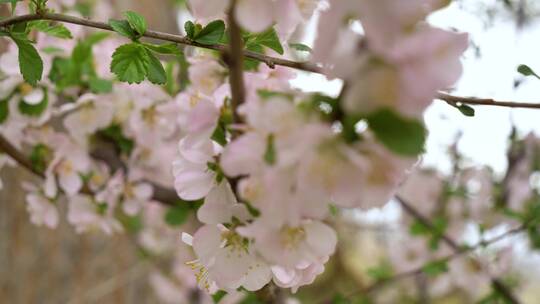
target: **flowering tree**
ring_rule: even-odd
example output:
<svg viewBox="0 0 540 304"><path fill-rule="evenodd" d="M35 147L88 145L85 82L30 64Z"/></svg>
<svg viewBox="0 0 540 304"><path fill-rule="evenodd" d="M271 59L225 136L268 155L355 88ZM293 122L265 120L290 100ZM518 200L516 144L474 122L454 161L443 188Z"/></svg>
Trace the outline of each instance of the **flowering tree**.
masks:
<svg viewBox="0 0 540 304"><path fill-rule="evenodd" d="M437 98L467 116L475 116L474 105L536 108L540 105L451 96L448 91L461 75L460 57L469 45L467 34L436 28L425 21L428 15L450 4L444 0L229 0L191 0L186 3L193 18L184 24L185 36L151 31L142 15L129 11L105 24L88 17L107 18L110 10L104 2L82 9L70 0L33 0L26 3L16 0L0 0L11 6L12 16L0 21L0 35L10 42L0 61L0 166L22 166L39 178L23 185L30 219L36 225L54 229L60 220L59 204L67 206L66 218L79 234L98 230L108 235L125 231L136 234L138 244L150 256L170 256L172 263L167 272L157 271L149 278L158 295L167 303L291 303L300 287L312 284L332 258L339 243L346 242L351 211L384 207L390 200L399 204L403 211L379 265L368 269L369 280L344 292L335 288L320 303L398 302L405 298L422 302L457 292L462 302L521 303L515 292L527 283L527 276L512 270L512 243L501 245L509 236L526 235L530 249L540 248L540 196L528 181L538 174L540 142L533 134L521 139L512 135L506 175L498 176L486 167L471 166L453 149L453 171L446 174L419 165L427 132L423 123L423 112ZM341 79L344 84L339 96L301 92L289 83L301 71ZM294 42L296 28L318 17L314 47ZM481 234L477 243L465 243L466 228L473 224ZM518 68L523 75L539 77L525 65ZM385 286L397 286L393 293L383 292ZM417 281L421 288L401 288Z"/></svg>

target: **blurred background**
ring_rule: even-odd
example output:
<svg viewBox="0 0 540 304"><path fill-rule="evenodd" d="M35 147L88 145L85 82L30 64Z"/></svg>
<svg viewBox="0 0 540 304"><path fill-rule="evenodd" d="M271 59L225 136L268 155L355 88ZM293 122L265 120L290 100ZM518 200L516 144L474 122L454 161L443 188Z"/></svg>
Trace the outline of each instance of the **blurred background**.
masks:
<svg viewBox="0 0 540 304"><path fill-rule="evenodd" d="M34 227L29 221L20 182L33 178L21 169L4 168L0 173L5 184L0 193L0 303L154 303L159 302L148 283L149 261L142 258L129 235L123 234L107 237L100 234L77 235L64 219L55 231ZM471 47L464 57L464 75L452 94L531 102L540 101L540 80L529 78L525 79L516 72L518 64L525 64L540 71L540 22L540 0L456 0L446 9L433 15L430 21L439 26L471 33ZM442 102L436 101L426 114L426 122L430 133L424 165L444 171L450 169L450 162L447 155L448 147L458 140L458 148L472 163L487 164L497 172L503 172L506 166L507 139L513 125L522 136L532 131L540 134L540 110L527 110L478 107L474 118L465 117L455 109ZM365 270L379 262L373 258L379 256L375 242L389 232L376 225L366 225L363 229L361 219L354 228L348 223L338 228L347 239L342 241L336 257L328 265L327 271L313 286L300 290L309 303L315 303L315 299L327 297L332 291L319 288L332 279L335 285L342 285L346 291L358 284L366 285ZM183 1L161 0L115 0L110 2L118 13L130 9L138 12L146 17L152 29L174 33L180 33L179 24L183 24L186 14L179 11ZM329 81L320 75L300 74L293 84L297 87L310 91L324 91L330 94L338 94L341 84L337 80ZM388 221L395 217L397 212L395 206L390 205L383 209L369 213L366 222ZM313 24L309 24L297 34L309 45L313 40ZM536 288L532 288L526 297L527 303L539 303ZM0 5L3 16L7 15L7 5ZM460 303L450 299L447 303ZM539 258L531 255L530 260ZM0 50L4 47L0 41Z"/></svg>

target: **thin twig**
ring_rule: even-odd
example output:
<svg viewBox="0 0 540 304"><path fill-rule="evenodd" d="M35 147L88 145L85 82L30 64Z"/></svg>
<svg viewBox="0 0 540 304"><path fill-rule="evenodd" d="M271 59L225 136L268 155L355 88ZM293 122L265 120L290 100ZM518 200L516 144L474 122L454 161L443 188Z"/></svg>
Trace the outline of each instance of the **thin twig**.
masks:
<svg viewBox="0 0 540 304"><path fill-rule="evenodd" d="M238 112L238 107L245 102L245 87L243 71L244 67L243 41L240 27L239 26L236 21L236 15L235 10L237 0L232 0L228 14L230 46L225 55L225 60L229 68L229 79L231 91L231 104L233 113L234 123L240 123L241 121Z"/></svg>
<svg viewBox="0 0 540 304"><path fill-rule="evenodd" d="M436 97L438 99L446 102L451 105L455 105L460 103L464 104L473 105L496 106L500 107L521 108L540 109L540 102L538 103L517 102L511 101L498 101L493 99L485 98L465 97L455 96L443 93L438 93Z"/></svg>
<svg viewBox="0 0 540 304"><path fill-rule="evenodd" d="M6 27L14 24L31 21L40 20L49 20L73 24L100 29L108 31L114 31L112 27L106 23L62 14L52 13L44 13L40 14L29 14L12 17L0 21L0 27ZM321 73L321 69L315 65L307 62L298 62L269 56L246 50L244 50L244 56L264 63L273 69L276 65L289 67L305 71L317 73ZM150 38L203 48L224 52L228 49L227 45L221 44L204 44L198 43L184 36L171 34L152 30L147 30L142 36Z"/></svg>
<svg viewBox="0 0 540 304"><path fill-rule="evenodd" d="M433 224L430 220L425 217L419 212L411 205L407 203L407 201L397 195L396 197L397 200L407 213L419 221L424 225L429 228L433 230L435 226ZM516 304L520 303L513 293L510 288L505 285L500 279L493 277L491 279L492 285L509 303ZM451 247L455 254L461 254L470 251L467 247L459 246L452 238L447 235L443 233L441 236L441 240L449 246Z"/></svg>
<svg viewBox="0 0 540 304"><path fill-rule="evenodd" d="M438 260L445 261L449 261L462 255L494 244L513 235L523 232L528 226L528 221L522 224L488 240L482 240L471 246L457 246L460 249ZM377 281L370 285L362 289L347 295L347 298L351 298L357 295L362 294L367 295L374 292L382 287L391 283L422 274L426 266L427 266L432 262L430 261L414 269L396 274L386 279ZM513 299L514 303L519 303L511 293L507 293L508 289L499 279L493 280L492 278L492 285L501 293L501 290L505 291L505 297L509 300Z"/></svg>

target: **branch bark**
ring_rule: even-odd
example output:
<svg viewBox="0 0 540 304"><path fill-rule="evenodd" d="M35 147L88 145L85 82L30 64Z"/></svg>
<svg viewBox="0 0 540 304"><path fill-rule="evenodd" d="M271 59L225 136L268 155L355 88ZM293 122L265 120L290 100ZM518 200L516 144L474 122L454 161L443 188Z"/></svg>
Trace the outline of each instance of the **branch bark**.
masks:
<svg viewBox="0 0 540 304"><path fill-rule="evenodd" d="M73 24L100 29L108 31L114 31L110 25L106 23L62 14L52 13L44 13L40 14L29 14L12 17L0 21L0 27L6 27L14 24L37 20L46 20L55 21ZM277 65L289 67L310 72L321 73L321 69L313 64L306 62L298 62L269 56L246 50L243 51L245 57L265 63L272 68ZM147 30L143 36L147 38L151 38L159 40L172 42L196 47L209 49L224 52L228 49L228 45L218 44L207 45L195 42L184 36L150 30Z"/></svg>

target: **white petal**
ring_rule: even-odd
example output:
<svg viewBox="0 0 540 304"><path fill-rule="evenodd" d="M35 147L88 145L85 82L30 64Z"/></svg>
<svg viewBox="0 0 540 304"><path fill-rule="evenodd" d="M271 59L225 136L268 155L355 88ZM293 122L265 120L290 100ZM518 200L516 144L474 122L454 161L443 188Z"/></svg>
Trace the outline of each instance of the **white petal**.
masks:
<svg viewBox="0 0 540 304"><path fill-rule="evenodd" d="M26 103L32 105L36 105L43 101L43 100L45 96L44 90L40 88L34 88L31 92L24 96L23 99L25 102Z"/></svg>
<svg viewBox="0 0 540 304"><path fill-rule="evenodd" d="M328 226L320 222L314 221L315 222L308 223L304 226L307 236L307 242L313 251L313 253L321 257L330 255L334 252L337 241L337 237L334 230Z"/></svg>
<svg viewBox="0 0 540 304"><path fill-rule="evenodd" d="M198 209L197 216L200 221L207 224L229 223L233 215L232 212L233 205L236 204L236 199L228 182L222 182L221 184L211 190L206 197L203 205Z"/></svg>
<svg viewBox="0 0 540 304"><path fill-rule="evenodd" d="M220 230L216 227L211 225L206 225L198 229L193 238L193 248L200 261L205 265L210 264L217 253L221 246L221 234Z"/></svg>

